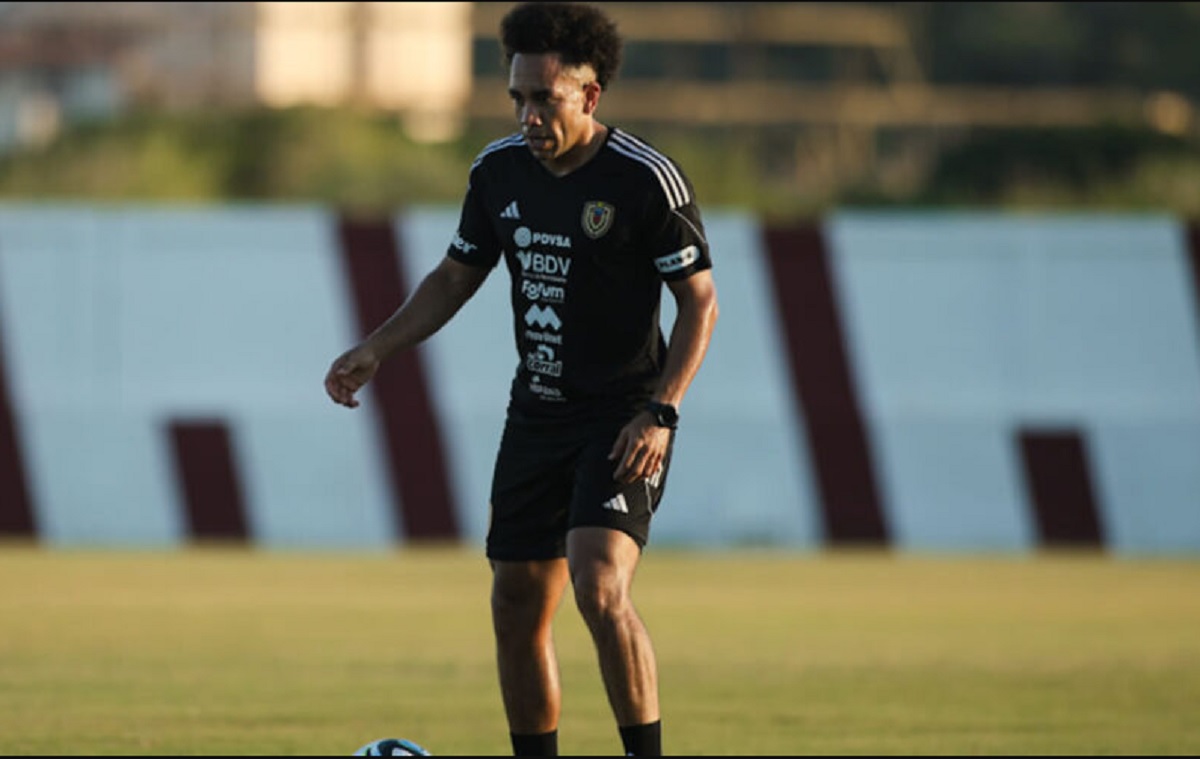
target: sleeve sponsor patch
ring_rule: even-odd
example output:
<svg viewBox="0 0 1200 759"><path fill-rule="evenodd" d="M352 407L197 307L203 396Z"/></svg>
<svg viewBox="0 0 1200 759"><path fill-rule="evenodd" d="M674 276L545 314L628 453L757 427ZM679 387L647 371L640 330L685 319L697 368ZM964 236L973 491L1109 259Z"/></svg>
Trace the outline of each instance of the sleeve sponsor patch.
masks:
<svg viewBox="0 0 1200 759"><path fill-rule="evenodd" d="M698 260L701 253L696 245L689 245L683 249L655 259L654 263L658 271L662 274L667 274L683 270Z"/></svg>
<svg viewBox="0 0 1200 759"><path fill-rule="evenodd" d="M469 242L462 237L461 231L457 231L451 243L453 248L465 254L470 254L478 247L473 243Z"/></svg>

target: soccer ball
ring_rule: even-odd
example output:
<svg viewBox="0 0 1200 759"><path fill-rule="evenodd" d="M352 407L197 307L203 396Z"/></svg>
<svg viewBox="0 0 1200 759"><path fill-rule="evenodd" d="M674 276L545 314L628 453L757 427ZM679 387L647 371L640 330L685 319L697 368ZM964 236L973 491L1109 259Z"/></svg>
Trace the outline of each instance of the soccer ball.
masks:
<svg viewBox="0 0 1200 759"><path fill-rule="evenodd" d="M373 741L359 748L353 755L358 756L433 756L430 752L416 743L406 739L386 738Z"/></svg>

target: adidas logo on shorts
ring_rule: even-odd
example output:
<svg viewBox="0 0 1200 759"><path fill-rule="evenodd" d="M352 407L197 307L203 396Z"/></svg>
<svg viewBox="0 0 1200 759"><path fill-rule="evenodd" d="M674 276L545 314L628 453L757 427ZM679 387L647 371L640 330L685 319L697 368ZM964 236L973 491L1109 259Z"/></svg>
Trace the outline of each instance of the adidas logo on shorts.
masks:
<svg viewBox="0 0 1200 759"><path fill-rule="evenodd" d="M602 508L609 510L627 514L629 513L627 504L623 494L618 494L617 496L602 503Z"/></svg>

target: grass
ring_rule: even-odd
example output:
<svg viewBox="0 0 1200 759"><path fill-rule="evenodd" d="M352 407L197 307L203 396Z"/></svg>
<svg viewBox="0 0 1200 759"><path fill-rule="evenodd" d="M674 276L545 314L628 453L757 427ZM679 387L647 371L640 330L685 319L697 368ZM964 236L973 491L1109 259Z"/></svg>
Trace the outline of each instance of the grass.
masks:
<svg viewBox="0 0 1200 759"><path fill-rule="evenodd" d="M667 753L700 755L1159 754L1200 754L1200 562L1069 555L1006 557L909 556L880 553L691 552L651 548L640 571L635 595L658 651ZM0 546L0 755L347 755L374 737L410 737L440 755L500 755L510 753L495 676L488 608L489 570L476 549L420 548L356 556L212 548L157 552L88 551ZM585 630L568 598L555 624L565 696L559 746L564 754L618 755L619 745Z"/></svg>

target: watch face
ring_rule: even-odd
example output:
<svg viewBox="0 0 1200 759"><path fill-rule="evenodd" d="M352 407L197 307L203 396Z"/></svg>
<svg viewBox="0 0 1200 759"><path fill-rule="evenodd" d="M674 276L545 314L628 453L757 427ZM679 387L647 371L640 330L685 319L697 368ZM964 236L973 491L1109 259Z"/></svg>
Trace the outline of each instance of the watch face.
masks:
<svg viewBox="0 0 1200 759"><path fill-rule="evenodd" d="M672 427L676 425L678 421L678 413L673 407L667 404L655 404L652 408L658 424L665 427Z"/></svg>

